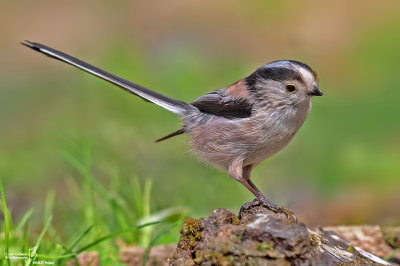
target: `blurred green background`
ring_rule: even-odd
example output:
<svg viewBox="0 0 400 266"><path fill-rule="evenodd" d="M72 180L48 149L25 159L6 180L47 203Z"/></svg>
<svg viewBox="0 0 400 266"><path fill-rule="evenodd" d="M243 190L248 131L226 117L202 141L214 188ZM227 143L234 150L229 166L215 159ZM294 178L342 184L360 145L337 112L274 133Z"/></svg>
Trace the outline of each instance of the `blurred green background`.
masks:
<svg viewBox="0 0 400 266"><path fill-rule="evenodd" d="M293 59L305 62L317 71L324 96L313 100L313 109L304 125L288 147L262 164L254 171L253 180L271 200L293 209L301 220L311 225L369 223L400 224L400 1L300 1L175 1L28 1L3 2L1 10L0 119L0 173L13 215L19 217L31 207L41 209L48 190L55 190L54 220L68 223L74 206L82 204L69 181L78 174L64 159L63 154L69 153L79 157L85 147L90 147L93 156L91 170L102 183L108 184L110 175L120 175L120 187L130 193L128 184L130 179L152 180L151 208L155 211L178 206L186 208L193 217L207 216L215 208L229 208L237 211L244 202L252 200L253 196L240 184L223 173L197 162L187 149L187 136L180 136L155 145L154 140L179 128L179 120L175 115L122 91L118 88L69 66L35 53L19 44L23 40L37 41L87 61L106 70L171 97L190 102L206 92L226 86L249 74L259 66L278 59Z"/></svg>

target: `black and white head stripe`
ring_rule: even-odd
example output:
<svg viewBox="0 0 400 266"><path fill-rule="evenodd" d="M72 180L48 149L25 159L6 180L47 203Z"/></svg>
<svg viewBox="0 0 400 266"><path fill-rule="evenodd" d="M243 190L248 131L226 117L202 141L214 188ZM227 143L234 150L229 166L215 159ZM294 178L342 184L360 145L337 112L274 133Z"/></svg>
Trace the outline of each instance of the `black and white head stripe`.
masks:
<svg viewBox="0 0 400 266"><path fill-rule="evenodd" d="M304 83L311 83L317 81L317 77L315 72L307 65L303 63L297 61L291 60L284 60L280 61L274 61L266 65L259 68L249 76L245 79L247 84L250 88L254 86L258 79L263 79L279 81L284 81L297 80Z"/></svg>
<svg viewBox="0 0 400 266"><path fill-rule="evenodd" d="M34 50L42 53L50 57L57 59L74 66L78 68L103 79L116 85L129 92L138 96L147 101L151 102L160 106L174 113L178 114L182 114L194 107L186 103L178 100L176 100L168 97L158 93L150 90L142 86L112 74L69 55L46 46L36 42L25 41L24 43L20 43Z"/></svg>
<svg viewBox="0 0 400 266"><path fill-rule="evenodd" d="M301 74L303 78L310 82L313 81L318 81L318 78L316 73L311 67L304 63L294 60L280 60L278 61L274 61L265 66L266 67L284 67L293 69L297 71Z"/></svg>

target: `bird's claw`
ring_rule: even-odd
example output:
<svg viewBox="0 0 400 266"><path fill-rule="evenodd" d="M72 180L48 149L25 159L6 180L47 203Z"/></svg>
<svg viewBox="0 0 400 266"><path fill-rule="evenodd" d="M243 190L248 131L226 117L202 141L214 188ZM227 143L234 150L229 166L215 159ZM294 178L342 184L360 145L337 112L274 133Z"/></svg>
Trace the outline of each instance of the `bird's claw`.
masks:
<svg viewBox="0 0 400 266"><path fill-rule="evenodd" d="M260 198L258 198L256 199L260 202L260 206L261 205L272 211L276 213L281 213L285 214L287 218L290 222L295 223L297 222L297 219L293 211L290 210L285 207L272 203L269 201L264 197Z"/></svg>
<svg viewBox="0 0 400 266"><path fill-rule="evenodd" d="M285 207L272 203L269 201L264 197L260 197L251 202L249 202L242 206L239 213L241 214L243 210L247 209L254 206L262 206L274 212L275 213L281 213L285 214L288 220L292 223L296 223L297 219L293 211L290 210Z"/></svg>
<svg viewBox="0 0 400 266"><path fill-rule="evenodd" d="M285 208L287 207L280 206L279 207L275 212L280 213L284 213L289 221L292 223L296 223L297 222L297 218L294 213L294 212L289 209Z"/></svg>

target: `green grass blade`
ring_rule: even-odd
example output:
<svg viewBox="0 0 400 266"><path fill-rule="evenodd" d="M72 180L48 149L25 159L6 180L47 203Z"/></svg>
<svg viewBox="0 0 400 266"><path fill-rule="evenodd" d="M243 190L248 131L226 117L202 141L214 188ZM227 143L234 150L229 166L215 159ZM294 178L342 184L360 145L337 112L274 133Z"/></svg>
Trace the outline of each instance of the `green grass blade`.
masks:
<svg viewBox="0 0 400 266"><path fill-rule="evenodd" d="M150 196L151 192L152 182L151 180L146 180L144 186L142 203L143 201L143 214L142 212L143 217L141 218L145 219L149 217L150 215ZM152 230L151 226L146 228L144 228L140 236L139 242L141 246L148 246L150 242L151 238Z"/></svg>
<svg viewBox="0 0 400 266"><path fill-rule="evenodd" d="M66 252L72 252L72 251L81 240L90 232L93 227L93 225L90 226L75 240L67 250ZM65 255L64 253L63 255Z"/></svg>
<svg viewBox="0 0 400 266"><path fill-rule="evenodd" d="M165 221L156 221L158 222L153 222L145 224L131 228L124 230L118 231L104 236L99 238L91 243L79 249L76 253L80 253L108 239L110 239L122 234L134 231L134 230L157 224L164 222Z"/></svg>
<svg viewBox="0 0 400 266"><path fill-rule="evenodd" d="M92 190L94 191L104 199L107 200L116 211L117 220L123 228L129 228L128 220L132 220L132 217L128 217L129 215L123 210L129 209L128 205L124 199L117 194L114 193L102 185L97 179L93 177L89 170L90 166L90 151L85 151L85 163L81 163L77 158L72 155L68 153L63 153L65 160L84 178L85 184L85 195L87 195L87 200L84 202L92 202L91 196L92 194ZM90 208L86 208L86 213L90 214L87 222L91 221L96 222L90 217L94 217L94 204Z"/></svg>
<svg viewBox="0 0 400 266"><path fill-rule="evenodd" d="M41 242L48 228L53 217L52 216L51 214L50 216L45 224L45 225L42 230L36 242L35 247L36 247L38 251L39 250Z"/></svg>
<svg viewBox="0 0 400 266"><path fill-rule="evenodd" d="M51 255L37 254L37 258L47 259L62 260L60 259L70 258L78 255L78 253L66 253L68 254L60 255L53 256Z"/></svg>
<svg viewBox="0 0 400 266"><path fill-rule="evenodd" d="M81 240L90 232L93 227L93 225L91 225L80 235L76 238L68 248L66 248L65 252L61 256L53 257L52 258L52 259L56 259L58 260L56 264L58 265L61 263L61 259L66 258L68 258L72 256L76 256L78 254L76 253L72 253L68 254L69 252L73 252L72 251ZM74 254L76 255L73 255Z"/></svg>
<svg viewBox="0 0 400 266"><path fill-rule="evenodd" d="M18 234L22 227L24 227L24 226L27 222L32 214L34 210L33 208L32 208L28 210L21 219L19 223L17 225L13 231L13 235L14 235Z"/></svg>
<svg viewBox="0 0 400 266"><path fill-rule="evenodd" d="M136 176L130 183L131 183L132 191L133 192L132 194L137 217L142 217L143 215L143 198L142 194L141 187L139 180Z"/></svg>
<svg viewBox="0 0 400 266"><path fill-rule="evenodd" d="M22 241L22 253L26 253L27 252L29 243L28 242L28 230L29 224L27 223L25 223L23 232Z"/></svg>
<svg viewBox="0 0 400 266"><path fill-rule="evenodd" d="M65 152L62 153L62 154L64 158L80 175L85 176L86 176L88 171L84 165L75 157L69 153Z"/></svg>
<svg viewBox="0 0 400 266"><path fill-rule="evenodd" d="M49 189L51 190L48 190L45 202L44 219L44 221L47 221L50 216L52 215L54 207L55 201L55 193L54 189Z"/></svg>
<svg viewBox="0 0 400 266"><path fill-rule="evenodd" d="M5 198L4 188L3 187L1 179L0 180L0 190L1 198L3 209L4 218L5 230L5 237L4 248L5 254L3 255L8 257L8 256L9 248L9 241L10 219L8 210ZM10 261L9 258L7 258L7 265L10 265Z"/></svg>
<svg viewBox="0 0 400 266"><path fill-rule="evenodd" d="M84 180L84 194L86 198L83 202L87 202L87 207L85 208L86 222L94 223L96 222L95 217L95 205L92 197L94 192L101 197L110 204L111 209L114 210L113 216L116 220L122 230L130 228L135 224L135 217L128 212L129 206L125 200L119 195L112 190L108 189L97 180L90 172L90 150L86 149L84 158L83 162L82 162L72 155L68 153L64 153L64 157L73 168L80 173ZM132 242L137 234L135 233L128 240ZM114 183L116 178L114 177Z"/></svg>
<svg viewBox="0 0 400 266"><path fill-rule="evenodd" d="M397 248L395 249L389 254L385 257L383 258L388 261L394 257L397 253L400 253L400 248Z"/></svg>
<svg viewBox="0 0 400 266"><path fill-rule="evenodd" d="M148 217L150 214L150 198L152 185L152 181L150 180L146 180L145 183L144 187L143 200L143 215L144 217Z"/></svg>
<svg viewBox="0 0 400 266"><path fill-rule="evenodd" d="M90 224L97 224L96 207L93 191L93 180L95 180L90 173L90 157L89 150L87 147L84 152L85 152L84 157L84 164L74 156L67 152L63 152L62 154L65 160L82 176L84 181L83 186L83 195L84 199L83 201L86 206L84 208L84 219L85 223Z"/></svg>
<svg viewBox="0 0 400 266"><path fill-rule="evenodd" d="M44 226L37 240L35 245L36 251L37 253L40 247L41 242L48 228L53 217L51 216L50 216ZM32 262L31 260L29 265L32 265L33 261Z"/></svg>

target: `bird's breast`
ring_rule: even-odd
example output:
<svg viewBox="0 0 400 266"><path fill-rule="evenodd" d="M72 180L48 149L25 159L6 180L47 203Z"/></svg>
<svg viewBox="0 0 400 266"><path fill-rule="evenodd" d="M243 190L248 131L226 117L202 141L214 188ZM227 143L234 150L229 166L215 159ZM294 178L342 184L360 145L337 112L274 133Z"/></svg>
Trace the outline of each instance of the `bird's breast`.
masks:
<svg viewBox="0 0 400 266"><path fill-rule="evenodd" d="M260 132L258 142L247 158L247 163L250 164L255 163L257 164L262 161L278 152L287 146L304 122L312 105L305 103L294 108L270 110L267 112L260 113L253 118L254 124L258 127L253 131Z"/></svg>
<svg viewBox="0 0 400 266"><path fill-rule="evenodd" d="M227 119L211 115L199 114L192 118L188 118L184 121L186 132L191 136L190 145L193 150L199 157L212 164L226 168L235 160L243 160L245 165L252 164L257 164L262 161L283 149L290 141L303 123L308 113L308 108L300 107L304 109L293 110L284 112L277 110L273 112L257 112L249 118L235 119ZM299 115L299 111L304 112Z"/></svg>

